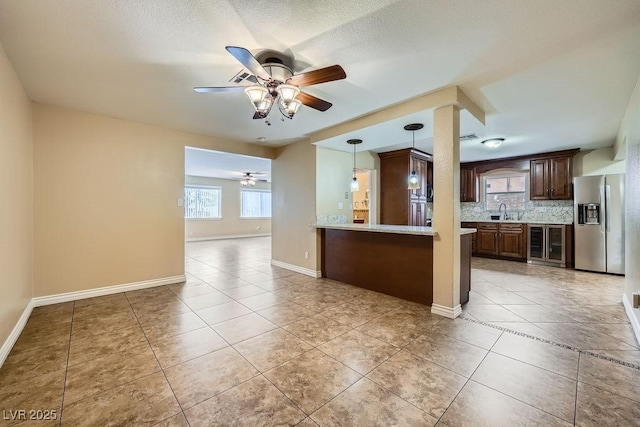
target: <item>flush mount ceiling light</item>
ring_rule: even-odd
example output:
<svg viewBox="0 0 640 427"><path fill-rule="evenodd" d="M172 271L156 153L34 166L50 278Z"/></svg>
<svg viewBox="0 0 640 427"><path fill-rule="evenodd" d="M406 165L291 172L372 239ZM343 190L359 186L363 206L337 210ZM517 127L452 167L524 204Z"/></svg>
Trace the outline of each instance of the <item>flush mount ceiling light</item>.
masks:
<svg viewBox="0 0 640 427"><path fill-rule="evenodd" d="M408 190L419 190L420 188L419 182L419 178L415 170L412 170L409 176L408 181ZM415 131L422 129L424 125L420 123L413 123L404 126L404 130L412 132L412 149L415 149Z"/></svg>
<svg viewBox="0 0 640 427"><path fill-rule="evenodd" d="M346 142L353 146L353 178L352 178L350 186L351 192L355 192L359 191L359 184L356 175L356 145L361 144L363 141L360 139L350 139Z"/></svg>
<svg viewBox="0 0 640 427"><path fill-rule="evenodd" d="M484 146L489 148L494 149L498 147L502 144L505 139L503 138L493 138L485 140L481 142Z"/></svg>

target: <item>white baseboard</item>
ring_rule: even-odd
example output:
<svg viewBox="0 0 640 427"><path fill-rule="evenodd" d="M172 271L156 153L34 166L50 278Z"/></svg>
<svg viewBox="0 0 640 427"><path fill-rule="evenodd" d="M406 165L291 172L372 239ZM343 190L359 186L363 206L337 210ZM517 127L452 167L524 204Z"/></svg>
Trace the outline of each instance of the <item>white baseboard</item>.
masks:
<svg viewBox="0 0 640 427"><path fill-rule="evenodd" d="M626 293L624 293L622 299L623 304L625 309L625 311L633 329L637 342L640 343L640 320L638 316L640 316L640 309L634 309L633 306L629 300Z"/></svg>
<svg viewBox="0 0 640 427"><path fill-rule="evenodd" d="M452 308L433 303L431 309L431 313L446 317L451 319L455 319L457 317L461 315L462 311L460 304Z"/></svg>
<svg viewBox="0 0 640 427"><path fill-rule="evenodd" d="M187 238L185 242L195 242L204 241L217 240L232 239L241 238L262 237L266 237L271 236L271 233L266 233L264 234L251 234L235 235L219 236L215 236L195 238Z"/></svg>
<svg viewBox="0 0 640 427"><path fill-rule="evenodd" d="M35 307L95 297L135 290L159 286L185 282L187 277L183 275L169 277L118 285L97 288L81 291L64 293L40 297L34 297L32 300Z"/></svg>
<svg viewBox="0 0 640 427"><path fill-rule="evenodd" d="M299 266L271 259L271 265L272 265L303 274L309 276L316 278L322 277L321 271L317 271Z"/></svg>
<svg viewBox="0 0 640 427"><path fill-rule="evenodd" d="M0 368L6 359L25 326L34 307L42 306L66 302L95 297L147 288L178 283L186 281L186 275L179 275L170 277L163 278L98 288L81 291L57 294L48 296L39 297L35 297L30 300L12 331L0 348Z"/></svg>
<svg viewBox="0 0 640 427"><path fill-rule="evenodd" d="M33 300L32 298L23 311L21 315L13 329L5 341L0 348L0 368L1 368L9 354L15 343L19 337L23 330L34 307Z"/></svg>

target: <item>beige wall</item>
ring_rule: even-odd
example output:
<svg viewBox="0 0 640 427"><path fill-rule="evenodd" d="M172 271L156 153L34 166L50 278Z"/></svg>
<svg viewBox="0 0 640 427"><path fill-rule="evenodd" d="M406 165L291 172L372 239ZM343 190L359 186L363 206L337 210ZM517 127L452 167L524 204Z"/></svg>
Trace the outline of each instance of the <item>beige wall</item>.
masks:
<svg viewBox="0 0 640 427"><path fill-rule="evenodd" d="M33 188L32 184L33 162L32 115L30 102L1 45L0 46L0 197L3 203L0 213L0 271L2 275L0 282L0 346L6 340L32 296L33 224Z"/></svg>
<svg viewBox="0 0 640 427"><path fill-rule="evenodd" d="M35 261L34 294L40 296L82 290L180 275L184 273L184 227L183 208L177 206L177 199L182 197L184 185L184 146L205 148L263 157L273 157L273 149L203 136L51 106L33 103L34 123Z"/></svg>
<svg viewBox="0 0 640 427"><path fill-rule="evenodd" d="M640 184L640 79L632 95L631 101L624 117L618 136L618 140L622 139L626 140L626 160L627 166L625 196L625 221L626 245L625 252L626 266L625 289L628 299L632 302L632 293L640 291ZM636 309L633 313L640 322L640 310Z"/></svg>
<svg viewBox="0 0 640 427"><path fill-rule="evenodd" d="M240 219L240 192L241 188L240 181L205 177L185 176L185 185L193 185L214 186L222 188L222 219L199 220L189 219L185 220L185 233L186 239L200 239L230 236L265 234L271 234L271 218L257 219ZM254 189L271 189L271 183L257 182Z"/></svg>
<svg viewBox="0 0 640 427"><path fill-rule="evenodd" d="M346 152L321 147L317 147L316 156L316 198L317 215L346 215L348 223L352 221L353 213L349 208L355 200L364 199L364 189L368 185L359 179L361 194L360 199L350 192L350 184L353 174L353 154ZM377 154L365 150L356 154L356 168L364 170L378 170L379 159ZM342 210L337 207L339 202L344 204Z"/></svg>
<svg viewBox="0 0 640 427"><path fill-rule="evenodd" d="M353 154L345 152L321 147L317 147L316 156L316 175L315 179L316 195L316 205L317 215L321 216L326 215L343 215L347 217L347 222L352 222L352 212L349 208L352 203L352 194L350 191L350 183L352 178L353 162ZM342 209L338 208L338 203L342 203Z"/></svg>
<svg viewBox="0 0 640 427"><path fill-rule="evenodd" d="M587 150L579 152L573 159L574 175L579 176L614 174L625 173L626 169L626 164L625 160L614 160L613 147L606 147L593 150Z"/></svg>
<svg viewBox="0 0 640 427"><path fill-rule="evenodd" d="M272 206L273 210L272 227L272 256L274 260L294 265L315 271L319 270L319 257L317 232L309 226L315 223L316 213L316 147L307 141L301 141L278 149L276 158L272 161ZM310 254L307 260L304 255L306 250Z"/></svg>

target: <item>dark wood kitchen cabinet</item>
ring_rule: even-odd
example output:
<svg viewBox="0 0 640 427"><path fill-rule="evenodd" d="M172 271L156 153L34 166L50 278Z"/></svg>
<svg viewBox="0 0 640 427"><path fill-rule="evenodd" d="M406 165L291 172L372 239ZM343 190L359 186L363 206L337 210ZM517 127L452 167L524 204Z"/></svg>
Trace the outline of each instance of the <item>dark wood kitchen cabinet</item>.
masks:
<svg viewBox="0 0 640 427"><path fill-rule="evenodd" d="M380 160L380 224L424 226L426 217L426 203L432 200L432 165L430 155L415 149L404 149L379 154ZM408 177L412 170L415 170L419 180L420 190L408 190Z"/></svg>
<svg viewBox="0 0 640 427"><path fill-rule="evenodd" d="M496 255L498 251L498 224L484 223L477 223L476 246L476 254Z"/></svg>
<svg viewBox="0 0 640 427"><path fill-rule="evenodd" d="M475 229L477 228L475 249L472 251L474 255L522 261L526 260L527 229L526 224L516 223L481 223L476 223ZM465 224L471 223L463 223L462 227L469 227Z"/></svg>
<svg viewBox="0 0 640 427"><path fill-rule="evenodd" d="M477 237L477 232L471 235L471 246L472 244L471 252L472 254L477 252L477 245L476 241ZM462 222L461 224L461 228L477 228L477 223L473 222Z"/></svg>
<svg viewBox="0 0 640 427"><path fill-rule="evenodd" d="M460 174L460 202L478 202L477 176L475 167L466 167L463 165L461 165Z"/></svg>
<svg viewBox="0 0 640 427"><path fill-rule="evenodd" d="M526 259L526 224L506 224L504 223L499 225L499 234L498 251L497 256L521 259Z"/></svg>
<svg viewBox="0 0 640 427"><path fill-rule="evenodd" d="M573 198L572 185L573 172L572 169L572 157L564 156L560 157L552 157L544 159L539 159L531 160L530 165L530 196L531 200L569 200Z"/></svg>

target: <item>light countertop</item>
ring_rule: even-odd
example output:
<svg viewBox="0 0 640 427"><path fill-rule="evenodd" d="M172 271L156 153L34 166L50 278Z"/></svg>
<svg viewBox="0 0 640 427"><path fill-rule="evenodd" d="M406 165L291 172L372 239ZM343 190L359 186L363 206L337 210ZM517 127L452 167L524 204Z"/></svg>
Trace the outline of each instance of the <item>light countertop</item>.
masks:
<svg viewBox="0 0 640 427"><path fill-rule="evenodd" d="M314 224L313 228L318 228L342 230L358 231L397 234L421 235L430 236L437 236L438 234L433 227L421 227L415 226L395 225L373 224ZM467 228L460 228L460 235L475 233L477 229Z"/></svg>
<svg viewBox="0 0 640 427"><path fill-rule="evenodd" d="M536 224L557 225L572 225L573 221L564 222L562 221L546 221L524 220L492 220L488 219L486 220L461 220L461 222L484 223L505 223L528 224Z"/></svg>

